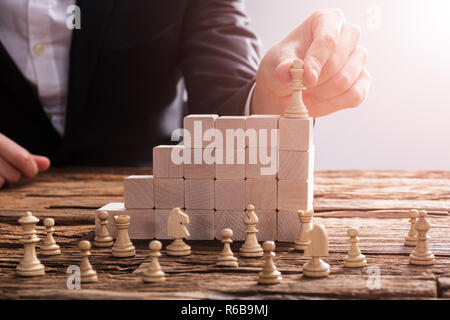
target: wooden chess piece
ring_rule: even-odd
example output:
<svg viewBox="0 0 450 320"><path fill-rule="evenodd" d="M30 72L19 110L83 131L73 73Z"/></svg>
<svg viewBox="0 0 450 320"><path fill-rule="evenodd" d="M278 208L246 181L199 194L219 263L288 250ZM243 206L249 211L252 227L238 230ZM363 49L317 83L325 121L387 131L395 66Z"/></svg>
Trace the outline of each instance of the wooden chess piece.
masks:
<svg viewBox="0 0 450 320"><path fill-rule="evenodd" d="M222 241L220 241L224 244L223 249L217 260L216 265L216 266L223 267L238 267L238 259L234 256L230 246L233 241L232 239L233 235L233 231L230 229L224 229L221 234L222 236Z"/></svg>
<svg viewBox="0 0 450 320"><path fill-rule="evenodd" d="M311 230L313 225L312 222L313 217L313 213L314 212L310 211L299 210L297 213L301 224L300 231L297 238L296 239L294 244L296 250L304 251L309 244L310 242L307 238L307 233Z"/></svg>
<svg viewBox="0 0 450 320"><path fill-rule="evenodd" d="M149 266L143 274L142 276L142 280L147 283L158 283L166 281L165 274L162 270L159 262L159 258L161 255L160 251L162 248L161 242L157 240L154 240L149 243L150 255L152 259Z"/></svg>
<svg viewBox="0 0 450 320"><path fill-rule="evenodd" d="M240 256L243 257L249 258L262 257L264 253L262 247L258 242L256 234L259 232L256 227L259 222L259 218L257 216L255 212L255 207L252 205L248 205L246 215L245 213L244 220L246 236L244 243L240 249Z"/></svg>
<svg viewBox="0 0 450 320"><path fill-rule="evenodd" d="M367 262L366 258L361 252L358 246L359 237L358 239L359 232L359 228L348 228L347 233L350 238L350 240L351 246L347 256L346 256L344 264L344 267L355 268L359 268L367 266Z"/></svg>
<svg viewBox="0 0 450 320"><path fill-rule="evenodd" d="M293 62L290 71L292 81L290 85L290 89L293 90L293 94L289 104L283 116L287 118L306 119L310 117L307 109L303 101L302 95L302 91L306 89L303 82L304 68L304 62L300 59L296 58Z"/></svg>
<svg viewBox="0 0 450 320"><path fill-rule="evenodd" d="M272 241L266 241L263 245L264 255L265 259L265 263L262 271L259 273L258 284L268 285L277 284L281 283L282 279L281 274L277 269L275 265L273 260L275 256L274 249L275 251L275 243Z"/></svg>
<svg viewBox="0 0 450 320"><path fill-rule="evenodd" d="M88 241L84 240L79 242L79 248L81 257L82 257L80 266L81 276L81 280L80 278L81 283L90 283L97 282L98 280L97 272L95 271L89 261L89 257L91 254L89 250L91 249L91 243Z"/></svg>
<svg viewBox="0 0 450 320"><path fill-rule="evenodd" d="M416 249L409 255L410 264L417 265L433 265L435 262L435 258L433 254L429 249L427 243L427 232L430 230L431 226L427 219L427 212L422 209L419 213L419 217L415 227L418 233L417 240Z"/></svg>
<svg viewBox="0 0 450 320"><path fill-rule="evenodd" d="M191 247L185 243L183 239L189 237L190 234L185 225L190 223L189 217L186 213L182 212L180 208L174 208L169 214L167 225L167 236L175 239L171 244L166 247L166 251L167 255L174 256L186 256L191 254Z"/></svg>
<svg viewBox="0 0 450 320"><path fill-rule="evenodd" d="M307 234L308 239L311 241L305 251L305 255L313 257L312 259L303 266L303 275L309 277L313 277L317 278L322 277L327 277L330 272L330 266L321 259L321 256L327 256L329 243L328 236L327 232L324 226L320 224L316 224Z"/></svg>
<svg viewBox="0 0 450 320"><path fill-rule="evenodd" d="M56 230L53 228L55 223L53 218L47 218L45 219L44 220L44 224L46 231L46 237L41 246L40 247L40 254L43 255L47 256L60 255L61 253L60 247L56 242L53 237L53 232Z"/></svg>
<svg viewBox="0 0 450 320"><path fill-rule="evenodd" d="M39 242L39 238L36 235L36 231L35 229L36 225L39 221L39 219L33 216L31 212L27 211L25 216L20 218L18 221L21 225L23 229L23 235L19 242L24 243L24 253L23 258L19 264L16 268L16 274L23 277L40 276L45 274L45 267L40 262L36 254L35 245Z"/></svg>
<svg viewBox="0 0 450 320"><path fill-rule="evenodd" d="M135 253L135 248L131 241L129 236L128 229L130 223L130 219L131 219L129 215L121 215L117 216L114 216L114 220L116 225L117 231L117 236L116 241L112 249L112 255L115 257L130 257L135 256L136 252Z"/></svg>
<svg viewBox="0 0 450 320"><path fill-rule="evenodd" d="M417 242L417 237L418 233L416 229L415 228L417 217L418 219L419 211L417 210L410 210L409 213L409 217L410 229L408 233L405 238L404 245L406 246L410 246L415 247Z"/></svg>
<svg viewBox="0 0 450 320"><path fill-rule="evenodd" d="M97 214L98 220L99 218L100 229L97 235L94 240L93 245L96 247L112 247L114 244L113 238L111 237L109 232L107 228L109 213L106 211L99 211Z"/></svg>

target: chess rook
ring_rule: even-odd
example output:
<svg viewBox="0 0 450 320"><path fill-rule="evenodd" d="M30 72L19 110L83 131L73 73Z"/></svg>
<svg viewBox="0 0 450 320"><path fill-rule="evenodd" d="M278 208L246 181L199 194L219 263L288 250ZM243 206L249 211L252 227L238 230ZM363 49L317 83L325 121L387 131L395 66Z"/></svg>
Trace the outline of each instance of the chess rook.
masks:
<svg viewBox="0 0 450 320"><path fill-rule="evenodd" d="M245 242L240 249L240 256L247 258L262 257L264 253L262 247L258 242L256 234L259 232L256 227L259 221L258 217L255 213L255 207L252 205L248 205L246 213L244 217L245 230L246 234Z"/></svg>
<svg viewBox="0 0 450 320"><path fill-rule="evenodd" d="M46 237L41 246L40 247L40 254L43 255L47 256L60 255L61 253L60 247L56 242L53 237L53 232L56 230L53 228L55 223L53 218L47 218L45 219L44 220L44 224L46 233Z"/></svg>
<svg viewBox="0 0 450 320"><path fill-rule="evenodd" d="M95 271L89 261L89 257L91 254L90 252L91 244L89 241L83 240L85 241L80 241L79 246L80 253L81 257L82 257L80 266L81 276L81 283L90 283L97 282L98 280L97 272Z"/></svg>
<svg viewBox="0 0 450 320"><path fill-rule="evenodd" d="M223 249L217 260L216 265L216 266L221 267L238 267L238 261L236 257L234 257L233 253L230 246L233 241L232 239L233 235L233 231L230 229L224 229L221 234L222 236L222 241L221 241L224 245Z"/></svg>
<svg viewBox="0 0 450 320"><path fill-rule="evenodd" d="M129 236L128 232L128 228L130 223L130 216L126 215L120 215L118 216L114 216L114 220L116 225L117 231L117 236L116 241L112 249L112 256L117 257L123 258L124 257L130 257L135 256L135 248L132 243Z"/></svg>
<svg viewBox="0 0 450 320"><path fill-rule="evenodd" d="M428 238L427 237L427 232L430 230L431 226L427 219L426 220L427 215L427 211L421 210L423 211L419 211L419 217L415 227L418 233L416 247L409 257L410 264L417 265L433 265L435 262L435 258L433 254L429 249L427 243Z"/></svg>
<svg viewBox="0 0 450 320"><path fill-rule="evenodd" d="M39 238L36 235L36 231L35 229L36 225L39 221L39 219L33 216L31 212L27 211L25 216L19 219L18 221L21 225L23 229L23 235L20 241L24 246L24 253L23 258L19 264L16 268L16 274L23 277L40 276L45 274L45 268L40 262L36 254L35 245L39 242Z"/></svg>
<svg viewBox="0 0 450 320"><path fill-rule="evenodd" d="M162 247L161 241L154 240L149 243L150 254L149 254L152 259L149 266L143 274L142 277L143 282L150 283L158 283L166 281L165 274L162 270L159 262L159 258L161 255L160 251Z"/></svg>
<svg viewBox="0 0 450 320"><path fill-rule="evenodd" d="M182 212L180 208L174 208L169 214L167 222L167 234L169 238L174 238L174 240L171 244L166 247L166 251L167 255L174 256L186 256L191 254L191 247L186 244L183 239L189 237L190 234L185 225L190 223L189 217L186 213Z"/></svg>
<svg viewBox="0 0 450 320"><path fill-rule="evenodd" d="M415 227L417 218L418 218L419 212L418 210L411 210L409 213L409 217L410 229L408 233L405 238L404 245L407 246L415 247L417 242L417 237L418 233Z"/></svg>
<svg viewBox="0 0 450 320"><path fill-rule="evenodd" d="M99 211L97 214L98 220L99 218L100 229L97 235L94 240L93 245L96 247L111 247L114 245L113 238L111 237L109 232L107 228L109 213L106 211Z"/></svg>
<svg viewBox="0 0 450 320"><path fill-rule="evenodd" d="M265 263L262 271L259 273L258 284L267 285L279 284L282 280L281 273L277 269L274 263L274 259L275 255L274 251L275 249L275 243L272 241L266 241L263 245L264 255L265 259Z"/></svg>
<svg viewBox="0 0 450 320"><path fill-rule="evenodd" d="M321 256L328 256L328 247L329 243L327 231L323 225L319 224L318 225L314 225L312 229L308 231L307 236L310 241L310 243L305 251L305 255L313 257L312 259L303 266L303 275L309 277L319 278L328 276L330 272L330 266L321 259Z"/></svg>
<svg viewBox="0 0 450 320"><path fill-rule="evenodd" d="M298 216L301 224L300 231L295 241L295 249L298 250L303 251L306 249L310 242L307 237L307 234L312 228L313 211L309 211L299 210L298 212Z"/></svg>
<svg viewBox="0 0 450 320"><path fill-rule="evenodd" d="M365 256L361 254L361 252L358 246L359 239L358 237L359 233L359 229L357 228L349 228L347 232L347 234L350 238L351 247L345 259L344 267L353 268L358 268L367 266L367 261Z"/></svg>

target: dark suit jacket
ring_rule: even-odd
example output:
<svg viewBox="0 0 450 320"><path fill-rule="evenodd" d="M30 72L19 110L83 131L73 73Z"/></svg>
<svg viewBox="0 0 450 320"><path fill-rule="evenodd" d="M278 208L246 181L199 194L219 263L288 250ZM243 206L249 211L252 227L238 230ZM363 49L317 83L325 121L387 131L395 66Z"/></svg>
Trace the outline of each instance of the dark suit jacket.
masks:
<svg viewBox="0 0 450 320"><path fill-rule="evenodd" d="M151 163L153 146L168 143L173 129L181 127L182 113L216 113L222 115L241 115L249 92L254 81L259 57L259 41L249 29L242 1L217 0L81 0L77 2L81 9L81 30L74 30L70 54L70 69L66 129L62 139L54 129L42 108L35 91L22 75L0 43L0 131L33 153L46 155L50 157L54 165L141 165ZM188 94L187 109L182 110L183 100L183 88L180 79L184 79Z"/></svg>

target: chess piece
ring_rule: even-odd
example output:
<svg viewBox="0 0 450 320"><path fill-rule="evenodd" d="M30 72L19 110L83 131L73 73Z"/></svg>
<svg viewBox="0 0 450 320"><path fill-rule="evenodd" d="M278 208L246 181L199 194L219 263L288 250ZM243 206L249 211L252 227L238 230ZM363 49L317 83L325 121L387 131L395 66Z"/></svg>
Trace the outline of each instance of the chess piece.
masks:
<svg viewBox="0 0 450 320"><path fill-rule="evenodd" d="M351 246L347 256L346 256L344 264L344 267L354 268L358 268L367 266L367 261L365 256L361 254L361 252L358 246L359 237L358 239L359 232L359 228L350 228L347 230L347 234L350 238L350 240Z"/></svg>
<svg viewBox="0 0 450 320"><path fill-rule="evenodd" d="M81 276L80 281L81 279L81 283L88 283L97 282L98 280L97 272L95 271L89 261L89 256L92 254L90 253L91 243L88 241L84 240L79 242L79 248L81 257L82 257L80 266Z"/></svg>
<svg viewBox="0 0 450 320"><path fill-rule="evenodd" d="M159 262L159 258L161 255L160 251L162 247L161 241L154 240L149 243L150 255L152 259L149 266L143 274L141 279L145 282L150 283L158 283L166 281L165 274L162 270Z"/></svg>
<svg viewBox="0 0 450 320"><path fill-rule="evenodd" d="M233 256L233 253L230 246L233 241L232 239L233 235L233 231L230 229L224 229L221 234L222 236L222 241L221 241L224 245L223 249L220 255L217 260L216 265L216 266L223 267L239 267L237 258Z"/></svg>
<svg viewBox="0 0 450 320"><path fill-rule="evenodd" d="M417 236L418 234L416 229L415 228L417 217L418 219L419 211L417 210L413 210L409 211L409 216L410 220L409 221L410 225L410 229L406 237L405 238L404 245L406 246L410 246L415 247L417 242Z"/></svg>
<svg viewBox="0 0 450 320"><path fill-rule="evenodd" d="M46 233L46 237L40 248L40 253L41 255L50 256L57 255L61 254L60 246L57 244L53 237L53 232L55 231L54 226L54 219L50 218L46 218L45 220L44 218L44 224Z"/></svg>
<svg viewBox="0 0 450 320"><path fill-rule="evenodd" d="M293 92L292 97L288 106L283 117L290 118L305 119L309 118L309 114L307 109L303 102L302 93L306 88L303 83L304 68L304 64L302 60L297 58L293 62L290 70L290 74L292 79L290 86L290 88Z"/></svg>
<svg viewBox="0 0 450 320"><path fill-rule="evenodd" d="M304 251L309 244L310 242L307 238L307 232L312 229L312 223L313 213L314 212L310 211L299 210L298 212L298 216L301 223L300 231L295 241L295 249L297 250Z"/></svg>
<svg viewBox="0 0 450 320"><path fill-rule="evenodd" d="M415 224L415 228L418 232L416 248L409 256L410 264L417 265L433 265L435 261L435 258L431 251L428 249L427 242L427 233L431 227L430 223L426 219L427 215L427 211L421 210L423 211L419 211L419 217L417 223Z"/></svg>
<svg viewBox="0 0 450 320"><path fill-rule="evenodd" d="M27 211L25 216L20 218L18 221L21 225L23 229L23 235L19 242L24 243L24 253L22 261L17 265L16 270L17 275L27 277L45 275L45 268L40 262L36 254L35 245L39 242L39 238L36 235L36 231L35 229L36 225L39 221L39 219L33 216L31 212Z"/></svg>
<svg viewBox="0 0 450 320"><path fill-rule="evenodd" d="M327 277L330 272L330 266L321 259L321 256L328 256L328 247L329 243L327 231L323 225L317 223L309 232L308 230L307 236L310 241L310 243L305 251L305 255L313 257L312 259L303 266L303 275L309 277Z"/></svg>
<svg viewBox="0 0 450 320"><path fill-rule="evenodd" d="M265 259L265 263L262 271L259 273L258 284L268 285L277 284L281 283L282 279L281 274L277 269L275 265L273 260L275 256L274 249L275 251L275 243L272 241L266 241L263 245L264 255Z"/></svg>
<svg viewBox="0 0 450 320"><path fill-rule="evenodd" d="M130 223L130 219L131 219L129 215L121 215L117 216L114 216L114 220L116 225L117 231L117 236L116 241L112 249L112 255L115 257L130 257L135 256L136 252L135 253L135 248L132 243L129 236L128 229Z"/></svg>
<svg viewBox="0 0 450 320"><path fill-rule="evenodd" d="M245 241L240 250L240 256L248 258L261 257L263 256L263 250L261 246L258 242L256 234L259 232L256 227L259 222L259 219L255 213L255 207L252 205L248 205L246 213L244 217L245 230L246 234Z"/></svg>
<svg viewBox="0 0 450 320"><path fill-rule="evenodd" d="M113 238L111 237L107 228L109 213L106 211L99 211L97 214L98 220L99 218L100 229L97 236L95 238L93 244L96 247L111 247L114 245Z"/></svg>
<svg viewBox="0 0 450 320"><path fill-rule="evenodd" d="M167 225L167 236L175 239L171 244L166 247L166 251L167 255L174 256L185 256L191 254L191 247L184 242L183 239L189 237L190 234L185 225L190 223L189 217L186 213L182 212L180 208L174 208L169 214Z"/></svg>

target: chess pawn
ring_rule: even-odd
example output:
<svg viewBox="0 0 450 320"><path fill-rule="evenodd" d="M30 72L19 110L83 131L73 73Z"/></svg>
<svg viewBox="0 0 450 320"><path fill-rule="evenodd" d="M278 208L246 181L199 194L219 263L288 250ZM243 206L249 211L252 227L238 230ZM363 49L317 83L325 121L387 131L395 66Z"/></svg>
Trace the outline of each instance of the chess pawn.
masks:
<svg viewBox="0 0 450 320"><path fill-rule="evenodd" d="M418 232L416 248L409 256L410 264L417 265L433 265L435 261L435 258L431 251L428 249L427 242L427 233L431 227L430 223L426 219L427 215L427 211L419 211L419 217L417 223L415 224L415 228Z"/></svg>
<svg viewBox="0 0 450 320"><path fill-rule="evenodd" d="M120 215L118 216L114 216L114 220L116 225L117 230L117 234L116 241L112 249L112 255L115 257L130 257L135 256L136 252L135 253L135 248L132 243L129 236L128 232L128 228L130 223L130 219L131 219L129 215Z"/></svg>
<svg viewBox="0 0 450 320"><path fill-rule="evenodd" d="M157 283L166 281L165 274L162 270L159 262L159 258L161 255L160 251L162 247L161 241L154 240L149 243L150 255L152 259L149 266L143 274L142 276L142 280L147 283Z"/></svg>
<svg viewBox="0 0 450 320"><path fill-rule="evenodd" d="M91 249L91 243L88 241L84 240L79 242L79 248L81 257L82 257L80 266L81 278L80 277L81 283L88 283L97 282L98 280L97 272L95 271L89 261L89 257L91 254L89 250Z"/></svg>
<svg viewBox="0 0 450 320"><path fill-rule="evenodd" d="M298 216L301 223L300 231L295 241L295 249L297 250L304 251L309 244L310 242L307 238L307 232L312 229L312 223L313 213L314 212L310 211L299 210L298 212Z"/></svg>
<svg viewBox="0 0 450 320"><path fill-rule="evenodd" d="M418 219L419 211L417 210L413 210L409 211L409 216L410 220L409 221L410 225L410 229L408 233L405 238L404 245L406 246L410 246L415 247L417 242L417 236L418 234L416 229L415 228L417 217Z"/></svg>
<svg viewBox="0 0 450 320"><path fill-rule="evenodd" d="M328 246L329 244L327 231L323 225L319 224L320 225L314 225L312 229L308 231L307 236L310 241L310 243L305 251L305 255L313 257L312 259L303 266L303 275L309 277L313 277L317 278L322 277L327 277L330 272L330 266L321 259L321 256L328 256Z"/></svg>
<svg viewBox="0 0 450 320"><path fill-rule="evenodd" d="M306 89L303 83L304 67L304 62L300 59L296 58L293 62L290 71L292 81L290 85L290 89L293 90L293 94L289 104L285 112L284 117L289 118L305 119L309 118L309 114L307 109L303 101L302 95L302 91Z"/></svg>
<svg viewBox="0 0 450 320"><path fill-rule="evenodd" d="M39 221L39 219L33 216L31 212L27 211L25 216L19 219L18 221L21 225L23 229L23 235L19 242L24 243L24 253L23 258L19 264L16 268L17 275L26 277L35 276L40 276L45 274L45 268L40 262L36 254L35 245L39 242L39 238L36 235L36 231L35 229L36 225Z"/></svg>
<svg viewBox="0 0 450 320"><path fill-rule="evenodd" d="M216 265L216 266L223 267L239 267L237 258L233 256L233 253L230 246L233 241L232 239L233 235L233 231L230 229L224 229L221 234L222 236L222 241L221 241L224 245L223 249L220 255L217 260Z"/></svg>
<svg viewBox="0 0 450 320"><path fill-rule="evenodd" d="M182 212L180 208L174 208L169 214L167 225L167 234L169 238L174 238L174 240L171 244L166 247L166 251L167 255L174 256L186 256L191 254L191 247L185 243L183 239L189 237L190 234L185 225L190 223L189 217L186 213Z"/></svg>
<svg viewBox="0 0 450 320"><path fill-rule="evenodd" d="M259 219L255 213L255 207L252 205L248 205L246 213L244 217L245 230L246 234L245 242L240 249L240 256L248 258L261 257L264 255L263 250L261 246L258 242L256 234L259 232L256 227L259 222Z"/></svg>
<svg viewBox="0 0 450 320"><path fill-rule="evenodd" d="M97 214L98 220L99 218L100 229L97 236L95 238L93 244L96 247L111 247L114 245L113 238L111 237L107 228L109 213L106 211L99 211Z"/></svg>
<svg viewBox="0 0 450 320"><path fill-rule="evenodd" d="M53 228L55 223L53 218L47 218L45 219L44 220L44 224L46 233L46 237L40 248L40 253L41 255L50 256L57 255L61 254L60 246L57 244L53 237L53 232L56 230Z"/></svg>
<svg viewBox="0 0 450 320"><path fill-rule="evenodd" d="M275 256L274 249L275 251L275 243L272 241L266 241L263 245L264 255L265 259L265 263L262 271L259 273L258 284L268 285L277 284L281 283L282 279L281 274L277 269L275 265L273 260Z"/></svg>
<svg viewBox="0 0 450 320"><path fill-rule="evenodd" d="M358 246L359 237L358 239L359 232L359 228L349 228L347 232L347 234L350 238L350 240L351 246L347 256L346 256L344 264L344 267L354 268L358 268L367 266L367 261L365 256L361 254L361 252Z"/></svg>

